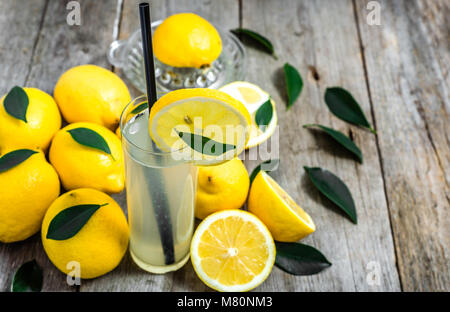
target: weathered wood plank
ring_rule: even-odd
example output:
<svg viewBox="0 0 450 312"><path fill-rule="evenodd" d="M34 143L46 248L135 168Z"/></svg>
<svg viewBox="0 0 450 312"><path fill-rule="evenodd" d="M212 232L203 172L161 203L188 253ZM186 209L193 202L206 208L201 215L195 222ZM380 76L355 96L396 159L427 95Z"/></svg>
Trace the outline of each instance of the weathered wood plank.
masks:
<svg viewBox="0 0 450 312"><path fill-rule="evenodd" d="M35 48L41 29L41 23L45 14L46 10L47 1L34 1L28 4L27 10L23 10L23 2L12 0L0 2L0 12L5 12L0 15L0 29L5 30L0 32L0 63L2 70L0 73L0 92L2 95L15 85L26 85ZM6 244L0 243L0 291L9 291L13 275L21 264L34 258L45 269L44 276L44 289L67 289L64 276L55 270L45 270L52 266L43 252L39 234L38 234L22 242Z"/></svg>
<svg viewBox="0 0 450 312"><path fill-rule="evenodd" d="M27 10L23 10L23 2L11 0L0 2L0 27L2 30L0 33L0 62L2 69L0 72L0 94L2 95L15 85L23 85L26 79L33 54L33 50L39 34L41 22L46 8L46 0L34 1L28 4Z"/></svg>
<svg viewBox="0 0 450 312"><path fill-rule="evenodd" d="M281 162L280 168L274 173L274 177L288 192L314 219L318 230L303 241L322 251L334 265L318 275L307 277L293 277L274 268L269 279L257 290L276 291L400 291L399 280L395 265L395 258L382 175L377 150L375 136L364 130L349 126L330 114L323 100L326 87L341 86L349 90L359 101L366 115L370 117L370 107L364 75L353 8L351 1L283 1L282 5L275 1L245 0L243 4L243 27L253 29L268 36L274 44L279 61L261 52L248 48L248 80L257 84L269 92L276 102L279 116L279 151ZM329 201L320 196L309 181L303 169L303 165L323 167L337 174L348 186L352 192L358 212L358 225L353 224L339 213ZM364 153L364 164L359 164L325 135L301 128L306 123L320 123L351 134ZM298 68L304 79L304 89L300 98L288 112L285 107L286 99L283 74L280 70L285 61ZM366 280L367 276L373 269L367 265L372 262L379 268L379 285L369 285ZM318 79L314 79L310 65L317 69ZM256 162L247 162L249 168L253 168Z"/></svg>
<svg viewBox="0 0 450 312"><path fill-rule="evenodd" d="M172 273L161 275L150 274L136 267L128 252L121 264L112 272L102 277L92 281L83 281L79 291L205 291L209 290L197 277L189 261L182 269ZM151 6L152 20L154 21L165 18L170 15L183 12L192 12L198 14L217 25L221 26L225 29L236 28L239 23L239 7L237 1L216 1L198 0L194 1L190 0L172 0L170 1L156 0L151 2ZM119 39L127 39L139 26L138 5L141 1L136 0L128 1L123 2L123 10L120 25ZM115 70L125 81L134 96L140 94L126 79L122 74L120 70ZM113 197L121 204L122 208L126 209L125 193Z"/></svg>
<svg viewBox="0 0 450 312"><path fill-rule="evenodd" d="M447 19L450 13L448 1L379 1L381 6L381 26L369 26L366 22L366 1L356 1L356 8L365 56L368 78L376 123L386 185L386 189L398 259L398 265L403 288L407 291L450 291L449 250L450 243L449 184L450 165L449 84L449 72L450 56L448 48L449 23Z"/></svg>
<svg viewBox="0 0 450 312"><path fill-rule="evenodd" d="M79 64L90 63L108 67L106 56L106 50L111 39L115 15L116 1L90 1L84 0L80 1L82 26L69 26L66 22L67 11L66 6L67 1L38 1L27 1L26 6L23 1L9 0L0 2L0 28L8 30L0 32L1 54L0 63L3 69L0 75L0 88L3 92L15 84L36 87L52 94L55 83L61 74L67 69ZM13 271L23 262L35 258L44 270L44 291L72 291L76 289L67 285L65 275L58 271L49 261L43 250L39 234L23 242L0 245L0 290L7 290L11 281Z"/></svg>

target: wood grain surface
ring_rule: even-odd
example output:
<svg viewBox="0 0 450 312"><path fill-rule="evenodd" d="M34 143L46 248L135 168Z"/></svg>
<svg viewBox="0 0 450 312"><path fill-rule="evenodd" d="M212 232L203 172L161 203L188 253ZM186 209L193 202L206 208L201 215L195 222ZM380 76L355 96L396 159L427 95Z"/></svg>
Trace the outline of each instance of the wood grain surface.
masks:
<svg viewBox="0 0 450 312"><path fill-rule="evenodd" d="M159 20L178 12L195 12L225 30L241 27L249 28L267 36L274 44L278 60L264 53L251 44L247 45L247 80L257 84L270 93L277 105L279 128L272 140L241 155L249 172L262 160L279 157L282 163L272 176L314 219L318 230L302 242L320 249L334 265L316 276L294 277L274 268L268 280L254 291L450 291L449 182L450 178L449 117L449 3L444 0L379 0L381 11L381 25L369 25L366 21L368 0L286 0L282 1L260 0L153 0L152 5L152 20ZM37 87L51 94L58 78L65 70L76 65L90 63L109 68L124 78L133 96L140 94L117 68L113 68L105 58L109 45L115 39L126 39L139 27L138 0L80 0L82 26L69 26L66 22L68 1L46 0L1 0L0 8L0 38L0 91L2 95L15 85ZM14 271L25 261L35 258L44 270L44 291L210 291L197 277L190 262L178 271L163 275L148 274L137 267L127 253L119 266L112 272L94 280L83 280L80 287L68 287L65 276L52 265L45 254L38 234L25 241L11 244L0 244L0 291L8 291ZM354 224L316 190L306 176L302 166L317 166L330 170L345 182L353 194L358 215L358 225ZM343 122L329 112L324 101L324 91L330 86L342 86L352 93L377 131L377 135ZM319 131L301 128L306 123L319 123L347 133L363 151L364 163L360 164L348 153ZM301 96L290 110L286 110L287 97L282 69L285 62L295 66L303 76L304 86ZM113 196L126 212L125 192Z"/></svg>

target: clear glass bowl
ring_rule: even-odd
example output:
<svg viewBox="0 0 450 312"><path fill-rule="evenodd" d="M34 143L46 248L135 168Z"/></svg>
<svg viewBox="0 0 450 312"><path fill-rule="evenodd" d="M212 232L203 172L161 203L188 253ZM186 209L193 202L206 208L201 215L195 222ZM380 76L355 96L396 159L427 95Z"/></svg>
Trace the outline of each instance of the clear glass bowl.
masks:
<svg viewBox="0 0 450 312"><path fill-rule="evenodd" d="M157 89L161 92L167 92L182 88L212 88L216 89L230 82L238 80L244 80L246 72L246 56L245 49L236 36L231 33L216 28L221 36L222 42L222 52L218 58L207 68L202 69L192 68L179 68L166 65L155 58L155 69ZM114 66L122 69L127 79L139 90L144 94L146 90L141 34L138 28L128 39L122 40L117 40L111 43L107 56L110 63ZM162 23L162 20L151 23L153 32L158 25Z"/></svg>

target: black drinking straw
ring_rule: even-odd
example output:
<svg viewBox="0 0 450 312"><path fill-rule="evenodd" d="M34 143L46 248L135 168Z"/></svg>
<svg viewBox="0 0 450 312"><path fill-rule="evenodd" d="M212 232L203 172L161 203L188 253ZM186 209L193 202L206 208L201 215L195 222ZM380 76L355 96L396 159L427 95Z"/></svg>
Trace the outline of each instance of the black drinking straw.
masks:
<svg viewBox="0 0 450 312"><path fill-rule="evenodd" d="M147 94L149 109L150 110L153 104L157 101L156 88L156 83L154 65L153 52L152 43L151 26L150 7L149 3L144 2L139 4L140 21L142 38L143 53L145 66L146 84L147 90Z"/></svg>
<svg viewBox="0 0 450 312"><path fill-rule="evenodd" d="M146 171L148 178L156 183L159 183L159 187L148 187L151 194L152 204L154 211L163 250L166 265L173 264L175 261L173 235L170 214L168 210L169 204L165 191L164 180L160 175L156 167ZM152 43L151 28L150 7L149 3L144 2L139 4L140 21L142 37L142 43L145 69L147 92L147 96L149 111L157 99L156 88L156 83L154 65Z"/></svg>

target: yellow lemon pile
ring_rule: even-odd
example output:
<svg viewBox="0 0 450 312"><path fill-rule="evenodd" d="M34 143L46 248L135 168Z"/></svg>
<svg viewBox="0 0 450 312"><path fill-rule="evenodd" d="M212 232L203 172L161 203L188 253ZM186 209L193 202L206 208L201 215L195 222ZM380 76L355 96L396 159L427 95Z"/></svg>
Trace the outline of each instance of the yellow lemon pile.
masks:
<svg viewBox="0 0 450 312"><path fill-rule="evenodd" d="M118 193L124 189L124 164L121 141L113 131L117 128L121 112L130 100L128 89L121 79L112 72L94 65L82 65L70 69L61 76L56 85L54 92L55 99L44 91L34 88L13 87L0 101L0 242L8 243L24 240L41 230L43 245L48 256L58 269L65 273L69 273L73 260L79 264L79 278L94 278L109 272L118 265L127 249L129 233L126 217L117 203L105 193ZM66 225L59 218L77 223L80 228L68 237L47 236L50 224L55 223L60 231L71 229L73 225ZM82 219L86 207L99 207L90 217L82 222L76 221ZM61 129L61 112L69 125ZM60 194L60 182L67 193ZM48 163L44 154L48 151Z"/></svg>

